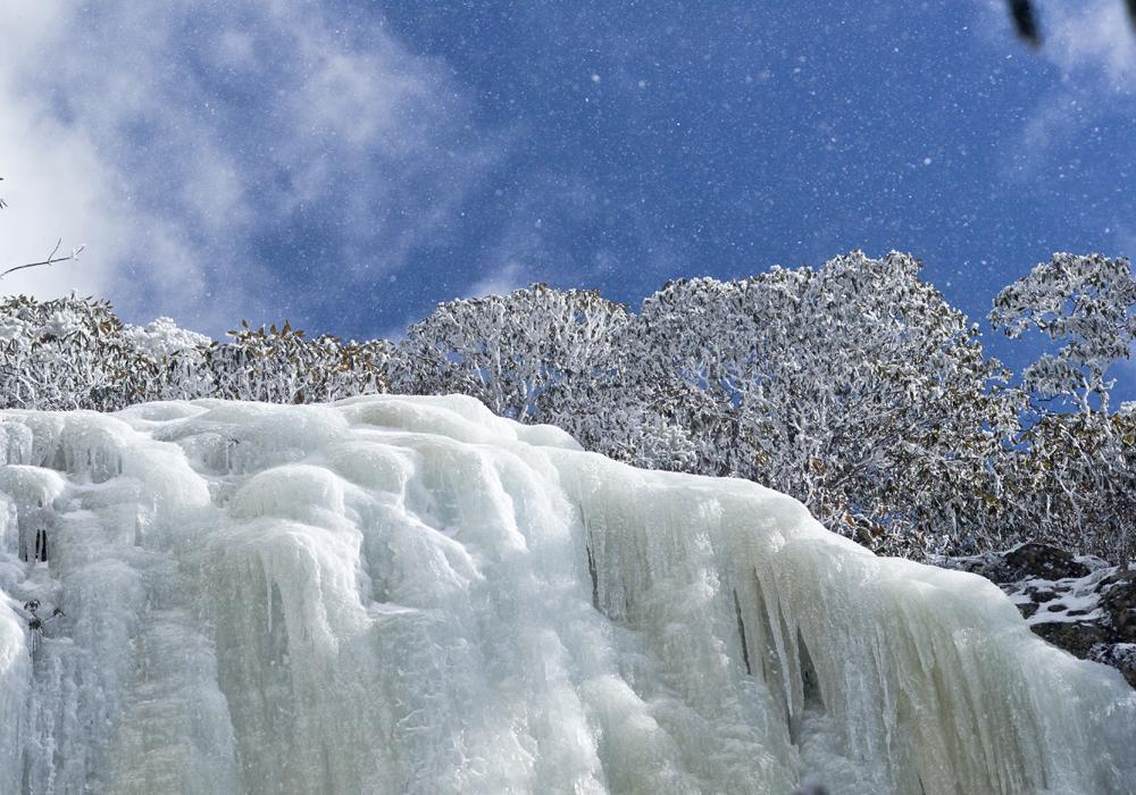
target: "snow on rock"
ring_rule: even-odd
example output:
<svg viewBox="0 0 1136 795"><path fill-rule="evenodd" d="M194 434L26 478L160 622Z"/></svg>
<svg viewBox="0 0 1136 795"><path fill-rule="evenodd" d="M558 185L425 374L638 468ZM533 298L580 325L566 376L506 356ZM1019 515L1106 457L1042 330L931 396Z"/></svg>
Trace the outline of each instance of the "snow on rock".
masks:
<svg viewBox="0 0 1136 795"><path fill-rule="evenodd" d="M748 482L637 470L585 452L560 431L503 421L473 399L371 396L328 405L288 406L207 401L146 404L112 415L10 411L0 414L0 792L71 793L789 792L805 781L837 793L1136 792L1136 697L1113 669L1075 659L1034 637L1001 590L978 576L877 557L821 528L798 502ZM46 625L35 652L24 603L32 599L65 613ZM34 561L40 531L47 533L48 562Z"/></svg>
<svg viewBox="0 0 1136 795"><path fill-rule="evenodd" d="M1003 552L988 552L977 556L931 558L934 565L980 574L1000 586L1023 615L1033 632L1080 658L1093 660L1117 668L1131 685L1136 688L1136 616L1136 561L1131 567L1111 566L1104 560L1091 556L1077 556L1067 550L1037 542L1026 542Z"/></svg>

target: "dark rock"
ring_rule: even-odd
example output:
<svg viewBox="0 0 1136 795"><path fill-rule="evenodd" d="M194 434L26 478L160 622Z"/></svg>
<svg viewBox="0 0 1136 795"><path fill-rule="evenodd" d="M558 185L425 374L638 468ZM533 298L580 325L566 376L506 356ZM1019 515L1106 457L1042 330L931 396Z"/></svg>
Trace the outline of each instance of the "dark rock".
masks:
<svg viewBox="0 0 1136 795"><path fill-rule="evenodd" d="M1079 622L1062 621L1054 622L1035 623L1030 627L1033 632L1051 643L1064 649L1081 658L1086 658L1093 647L1108 640L1106 633L1099 625L1087 622Z"/></svg>
<svg viewBox="0 0 1136 795"><path fill-rule="evenodd" d="M1136 644L1120 644L1100 643L1091 648L1087 658L1117 668L1132 687L1136 688Z"/></svg>
<svg viewBox="0 0 1136 795"><path fill-rule="evenodd" d="M1027 542L1004 553L1001 570L995 574L1003 579L993 581L1004 583L1015 582L1029 578L1052 580L1084 577L1092 572L1088 566L1076 560L1073 553L1050 545L1033 542Z"/></svg>
<svg viewBox="0 0 1136 795"><path fill-rule="evenodd" d="M1102 579L1096 589L1100 596L1099 604L1106 613L1108 623L1113 631L1116 642L1136 643L1136 570L1125 571L1118 569Z"/></svg>
<svg viewBox="0 0 1136 795"><path fill-rule="evenodd" d="M1089 558L1078 559L1070 552L1054 546L1037 542L1027 542L1004 552L990 552L968 557L932 557L929 562L947 568L958 569L978 574L1000 585L1010 584L1032 579L1051 581L1088 576L1094 568L1085 561L1090 561L1100 566L1108 566L1102 561Z"/></svg>
<svg viewBox="0 0 1136 795"><path fill-rule="evenodd" d="M938 558L931 561L937 565L976 573L996 583L1012 598L1033 632L1053 644L1083 659L1090 659L1117 668L1131 685L1136 688L1136 568L1111 567L1106 561L1090 557L1076 557L1070 552L1045 544L1028 542L1005 552L990 552L963 558Z"/></svg>

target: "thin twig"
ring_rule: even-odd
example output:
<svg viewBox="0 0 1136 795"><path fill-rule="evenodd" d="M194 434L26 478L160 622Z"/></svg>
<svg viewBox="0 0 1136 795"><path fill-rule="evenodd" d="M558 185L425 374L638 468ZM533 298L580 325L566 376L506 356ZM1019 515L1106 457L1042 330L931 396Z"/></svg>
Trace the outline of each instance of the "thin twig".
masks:
<svg viewBox="0 0 1136 795"><path fill-rule="evenodd" d="M62 243L62 238L60 238L55 245L48 257L41 261L29 263L12 267L0 272L0 279L13 272L24 269L42 266L49 266L61 262L77 260L81 252L85 249L85 245L82 245L77 248L72 250L68 256L55 257Z"/></svg>

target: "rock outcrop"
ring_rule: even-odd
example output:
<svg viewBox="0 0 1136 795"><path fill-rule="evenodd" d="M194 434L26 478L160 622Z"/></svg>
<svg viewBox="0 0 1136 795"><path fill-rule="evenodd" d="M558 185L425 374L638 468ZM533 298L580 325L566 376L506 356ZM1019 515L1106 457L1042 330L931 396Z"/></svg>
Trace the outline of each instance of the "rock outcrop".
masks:
<svg viewBox="0 0 1136 795"><path fill-rule="evenodd" d="M1089 659L1118 668L1131 685L1136 689L1136 568L1112 566L1099 558L1077 555L1057 547L1029 541L1006 551L959 558L939 557L930 562L945 568L959 569L979 574L999 585L1015 603L1033 631L1051 643L1083 659Z"/></svg>

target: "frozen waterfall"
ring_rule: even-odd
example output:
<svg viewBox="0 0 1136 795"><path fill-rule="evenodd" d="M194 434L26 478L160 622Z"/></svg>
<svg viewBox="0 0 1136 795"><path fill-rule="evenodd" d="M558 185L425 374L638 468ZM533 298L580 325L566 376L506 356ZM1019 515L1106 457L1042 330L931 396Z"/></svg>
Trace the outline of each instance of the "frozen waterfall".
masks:
<svg viewBox="0 0 1136 795"><path fill-rule="evenodd" d="M798 502L750 483L637 470L582 451L561 431L499 420L473 399L376 396L325 406L286 406L210 401L147 404L113 415L6 411L0 419L0 793L402 793L505 792L790 793L803 781L817 781L834 793L1136 793L1136 695L1112 669L1078 660L1034 638L1000 590L976 576L877 557L821 528ZM65 613L34 633L24 604ZM36 539L46 535L48 561L36 562Z"/></svg>

